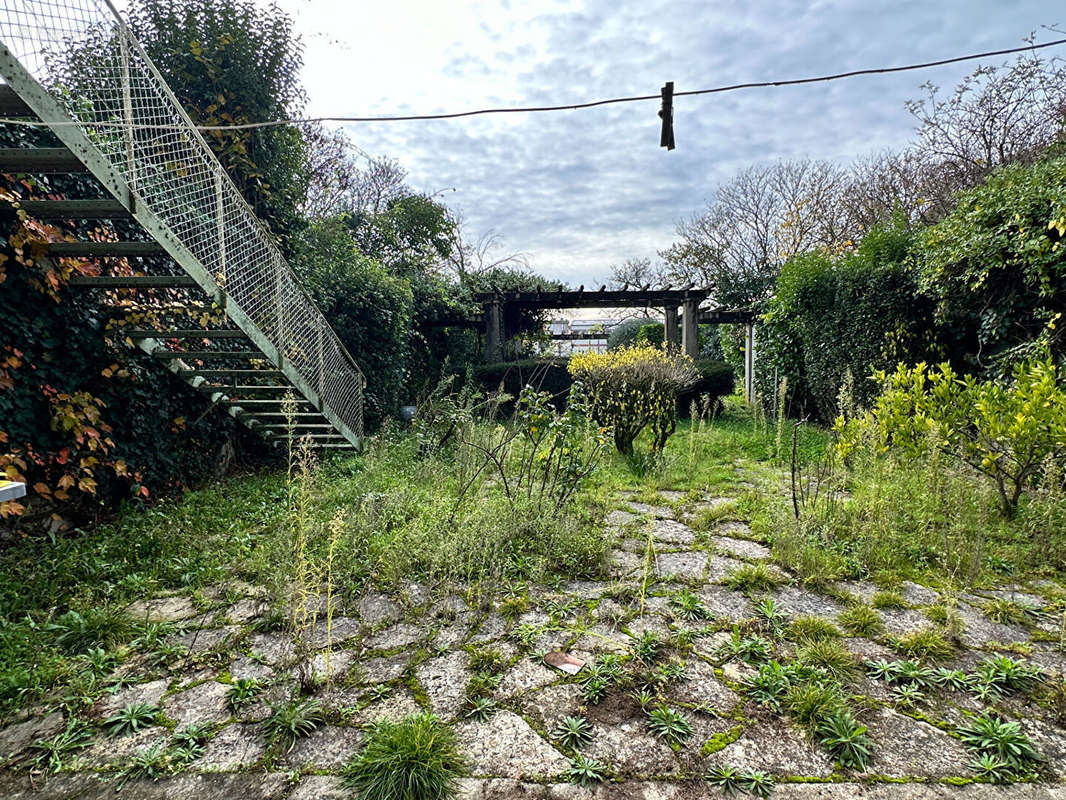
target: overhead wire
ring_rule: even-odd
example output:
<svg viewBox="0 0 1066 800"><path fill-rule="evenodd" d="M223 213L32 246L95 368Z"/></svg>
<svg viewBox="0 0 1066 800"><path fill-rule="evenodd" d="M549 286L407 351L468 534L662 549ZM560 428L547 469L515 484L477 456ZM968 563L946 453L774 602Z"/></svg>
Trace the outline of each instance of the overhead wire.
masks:
<svg viewBox="0 0 1066 800"><path fill-rule="evenodd" d="M272 127L327 123L365 123L445 120L499 114L536 113L579 110L618 104L656 100L661 100L661 93L645 95L619 97L560 105L486 108L466 111L425 114L365 116L324 116L217 125L195 125L198 131L252 130ZM791 86L833 81L862 76L888 74L919 70L980 59L1048 48L1066 44L1066 37L1057 40L898 66L861 69L810 77L738 83L708 88L673 92L673 97L710 95L750 89ZM46 123L36 120L0 118L0 123L36 127L54 127L66 125L85 125L84 121L63 121ZM185 129L183 124L133 124L133 128L168 129ZM129 128L124 122L94 122L88 124Z"/></svg>

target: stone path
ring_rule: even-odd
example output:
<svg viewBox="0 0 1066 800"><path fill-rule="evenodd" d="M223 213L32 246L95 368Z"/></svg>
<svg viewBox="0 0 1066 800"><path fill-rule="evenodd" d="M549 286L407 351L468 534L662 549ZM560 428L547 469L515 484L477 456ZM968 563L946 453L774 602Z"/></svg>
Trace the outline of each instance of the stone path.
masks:
<svg viewBox="0 0 1066 800"><path fill-rule="evenodd" d="M299 673L290 639L270 622L268 609L252 586L207 593L209 607L180 595L132 605L130 614L159 624L160 643L128 658L104 683L111 687L80 715L94 725L88 746L68 752L59 774L33 768L34 743L62 733L69 715L45 706L0 726L0 797L101 798L114 795L118 777L140 751L173 746L175 732L190 725L206 725L203 743L180 773L153 780L130 778L123 791L137 797L333 798L350 796L340 783L340 769L360 748L364 724L429 709L454 725L472 771L460 794L469 798L695 798L723 796L700 778L715 765L768 772L778 780L774 796L785 798L1066 798L1066 691L1058 609L1066 591L1054 583L946 597L929 587L904 582L893 602L877 609L870 636L841 635L836 639L855 661L845 684L854 714L868 729L874 757L864 774L841 768L799 723L751 699L744 684L769 657L791 662L804 644L794 633L816 616L845 629L840 617L854 603L885 605L881 589L865 582L844 582L818 592L791 583L787 573L769 564L770 551L737 520L723 519L707 531L688 526L701 509L724 506L726 499L675 494L653 504L627 503L607 517L613 538L608 578L519 588L490 607L474 607L458 593L444 594L413 583L394 597L369 593L314 630L311 669L320 683L313 695L325 708L325 723L287 752L267 744L260 726L271 706L294 695ZM862 668L865 662L900 659L898 638L923 630L947 631L950 624L959 644L935 665L973 672L986 657L1009 650L1042 670L1042 690L978 699L970 692L929 684L915 700ZM1003 787L974 782L973 757L954 732L982 707L1019 722L1046 759L1040 783ZM148 726L125 737L108 736L101 725L107 717L136 702L159 712ZM648 708L664 706L684 716L691 734L673 743L656 736L637 690L644 686ZM571 758L578 752L602 762L612 782L585 789L564 782ZM565 746L553 732L565 716L585 717L593 737L579 752ZM729 587L731 575L761 563L778 585L746 594ZM566 651L588 665L574 677L542 663L547 650ZM261 694L235 710L228 701L232 684L241 678L259 681ZM599 697L588 689L590 667L594 675L618 668ZM756 611L768 596L781 616L772 628ZM495 701L483 719L469 714L474 695ZM743 654L752 637L762 639L769 652ZM649 646L644 664L631 656Z"/></svg>

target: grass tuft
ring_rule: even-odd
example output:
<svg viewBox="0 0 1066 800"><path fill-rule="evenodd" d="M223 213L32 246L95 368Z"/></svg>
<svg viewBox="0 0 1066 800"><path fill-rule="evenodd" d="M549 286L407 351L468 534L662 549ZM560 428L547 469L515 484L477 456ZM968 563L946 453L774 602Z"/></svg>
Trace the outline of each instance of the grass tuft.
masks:
<svg viewBox="0 0 1066 800"><path fill-rule="evenodd" d="M344 783L355 791L362 800L444 800L455 795L459 779L466 773L466 765L452 730L431 713L420 713L399 721L384 720L369 726L364 747L343 769Z"/></svg>

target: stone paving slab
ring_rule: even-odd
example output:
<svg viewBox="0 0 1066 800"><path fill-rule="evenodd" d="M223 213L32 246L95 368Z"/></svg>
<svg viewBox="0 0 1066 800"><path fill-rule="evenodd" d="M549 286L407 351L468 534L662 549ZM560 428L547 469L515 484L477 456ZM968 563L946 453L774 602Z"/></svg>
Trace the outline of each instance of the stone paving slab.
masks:
<svg viewBox="0 0 1066 800"><path fill-rule="evenodd" d="M204 754L195 764L196 768L205 770L230 771L249 766L261 760L266 752L266 745L257 725L244 723L235 723L224 728L207 743Z"/></svg>
<svg viewBox="0 0 1066 800"><path fill-rule="evenodd" d="M499 711L483 722L470 721L459 724L456 729L456 736L462 750L469 757L472 773L477 774L516 778L548 777L560 774L567 768L569 762L565 757L546 742L520 716L508 711Z"/></svg>

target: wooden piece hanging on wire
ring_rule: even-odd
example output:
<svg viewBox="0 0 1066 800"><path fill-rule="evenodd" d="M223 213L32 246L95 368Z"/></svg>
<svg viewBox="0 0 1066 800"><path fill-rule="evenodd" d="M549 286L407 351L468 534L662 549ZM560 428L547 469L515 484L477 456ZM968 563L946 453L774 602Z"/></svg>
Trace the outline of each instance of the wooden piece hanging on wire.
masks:
<svg viewBox="0 0 1066 800"><path fill-rule="evenodd" d="M662 125L660 142L660 146L670 150L675 149L675 143L673 125L673 101L674 83L671 81L665 84L661 89L662 105L659 115L662 120Z"/></svg>

